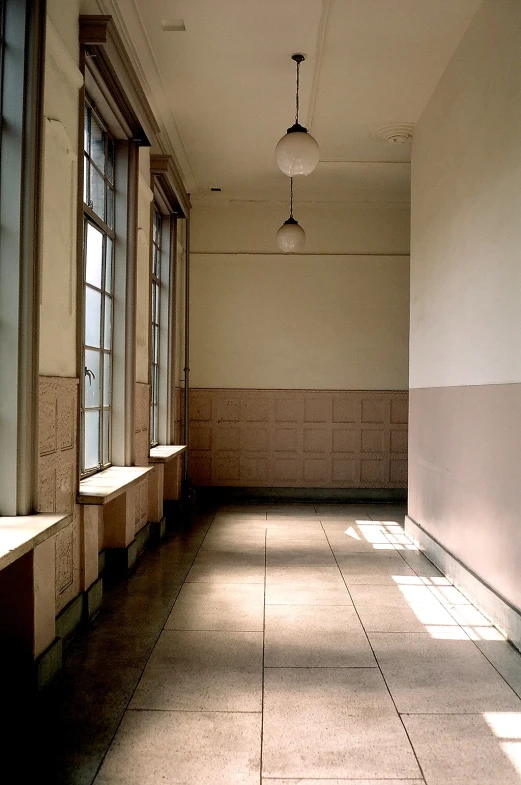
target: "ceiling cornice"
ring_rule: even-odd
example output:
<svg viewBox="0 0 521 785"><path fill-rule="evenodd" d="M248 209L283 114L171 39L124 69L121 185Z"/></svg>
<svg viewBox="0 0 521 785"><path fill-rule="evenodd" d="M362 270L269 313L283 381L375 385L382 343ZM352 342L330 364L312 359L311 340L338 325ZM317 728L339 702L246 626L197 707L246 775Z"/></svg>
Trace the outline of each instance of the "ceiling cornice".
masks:
<svg viewBox="0 0 521 785"><path fill-rule="evenodd" d="M98 0L98 4L103 13L111 15L121 36L140 79L142 86L152 105L159 130L156 143L151 152L170 156L182 179L185 192L195 191L197 187L195 177L184 144L169 103L163 81L139 11L134 0L124 0L124 11L122 10L120 0ZM133 35L129 32L132 25ZM137 54L144 53L144 57Z"/></svg>

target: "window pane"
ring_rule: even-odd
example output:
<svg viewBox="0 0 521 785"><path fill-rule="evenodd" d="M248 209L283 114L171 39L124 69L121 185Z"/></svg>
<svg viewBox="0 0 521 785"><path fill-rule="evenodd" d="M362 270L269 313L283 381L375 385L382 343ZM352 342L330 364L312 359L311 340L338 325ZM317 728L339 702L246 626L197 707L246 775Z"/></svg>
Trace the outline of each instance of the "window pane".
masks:
<svg viewBox="0 0 521 785"><path fill-rule="evenodd" d="M152 366L152 400L155 405L158 401L158 370L159 370L157 366Z"/></svg>
<svg viewBox="0 0 521 785"><path fill-rule="evenodd" d="M84 416L84 426L85 430L84 437L84 466L85 470L96 468L99 464L100 432L99 434L100 416L99 411L85 411Z"/></svg>
<svg viewBox="0 0 521 785"><path fill-rule="evenodd" d="M106 210L107 208L106 221L107 225L111 228L114 228L114 194L113 190L109 187L107 187L106 194L107 199L107 203Z"/></svg>
<svg viewBox="0 0 521 785"><path fill-rule="evenodd" d="M111 238L107 237L106 240L106 247L105 288L108 293L112 292L112 287L113 255L113 243Z"/></svg>
<svg viewBox="0 0 521 785"><path fill-rule="evenodd" d="M105 309L104 332L104 348L108 350L112 349L112 298L108 296L105 296Z"/></svg>
<svg viewBox="0 0 521 785"><path fill-rule="evenodd" d="M84 171L83 194L83 199L85 204L89 204L89 180L90 164L88 159L85 155L84 162Z"/></svg>
<svg viewBox="0 0 521 785"><path fill-rule="evenodd" d="M111 354L104 353L104 357L103 394L103 406L111 406L111 391L112 379L111 375L112 369L112 358Z"/></svg>
<svg viewBox="0 0 521 785"><path fill-rule="evenodd" d="M90 118L91 114L90 110L87 106L85 109L84 124L84 151L89 154L89 142L90 130L89 132L90 124Z"/></svg>
<svg viewBox="0 0 521 785"><path fill-rule="evenodd" d="M157 325L153 325L153 362L157 364L159 363L159 329Z"/></svg>
<svg viewBox="0 0 521 785"><path fill-rule="evenodd" d="M103 456L102 461L104 465L110 462L110 411L103 411Z"/></svg>
<svg viewBox="0 0 521 785"><path fill-rule="evenodd" d="M84 392L84 402L85 408L92 407L96 407L100 406L100 386L101 382L100 365L100 353L96 351L85 349L85 367Z"/></svg>
<svg viewBox="0 0 521 785"><path fill-rule="evenodd" d="M105 222L105 181L92 165L90 168L90 206L99 217Z"/></svg>
<svg viewBox="0 0 521 785"><path fill-rule="evenodd" d="M102 266L103 244L103 234L89 222L87 222L86 245L86 268L85 272L86 282L101 289L102 282Z"/></svg>
<svg viewBox="0 0 521 785"><path fill-rule="evenodd" d="M91 114L90 142L91 146L90 152L91 158L103 173L105 170L105 135L95 117Z"/></svg>
<svg viewBox="0 0 521 785"><path fill-rule="evenodd" d="M85 344L90 346L97 347L101 347L101 298L102 296L100 292L87 286L85 292Z"/></svg>
<svg viewBox="0 0 521 785"><path fill-rule="evenodd" d="M109 136L108 141L108 152L106 164L106 174L110 182L114 184L114 144L113 140Z"/></svg>

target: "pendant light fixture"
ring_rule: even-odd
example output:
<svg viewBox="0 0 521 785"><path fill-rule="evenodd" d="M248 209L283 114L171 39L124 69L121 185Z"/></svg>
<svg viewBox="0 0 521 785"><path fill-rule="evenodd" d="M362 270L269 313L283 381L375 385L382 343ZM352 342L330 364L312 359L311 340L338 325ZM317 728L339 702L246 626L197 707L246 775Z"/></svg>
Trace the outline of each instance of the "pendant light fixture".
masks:
<svg viewBox="0 0 521 785"><path fill-rule="evenodd" d="M305 232L293 216L293 178L290 178L290 216L279 229L276 236L278 247L285 253L295 253L300 251L304 246L306 238Z"/></svg>
<svg viewBox="0 0 521 785"><path fill-rule="evenodd" d="M288 128L287 132L279 141L276 147L275 154L277 164L283 173L290 177L297 176L305 176L311 173L319 163L320 152L317 142L299 122L299 97L300 65L305 60L305 56L299 53L291 55L296 64L296 115L294 125Z"/></svg>

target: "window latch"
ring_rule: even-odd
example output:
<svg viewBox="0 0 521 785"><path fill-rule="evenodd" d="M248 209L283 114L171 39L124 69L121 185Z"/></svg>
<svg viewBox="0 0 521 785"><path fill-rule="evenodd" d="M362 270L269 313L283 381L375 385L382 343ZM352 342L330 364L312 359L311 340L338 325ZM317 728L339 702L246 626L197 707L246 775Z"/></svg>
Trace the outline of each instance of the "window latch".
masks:
<svg viewBox="0 0 521 785"><path fill-rule="evenodd" d="M93 372L85 366L84 373L85 376L88 377L89 381L89 386L91 386L92 382L96 378Z"/></svg>

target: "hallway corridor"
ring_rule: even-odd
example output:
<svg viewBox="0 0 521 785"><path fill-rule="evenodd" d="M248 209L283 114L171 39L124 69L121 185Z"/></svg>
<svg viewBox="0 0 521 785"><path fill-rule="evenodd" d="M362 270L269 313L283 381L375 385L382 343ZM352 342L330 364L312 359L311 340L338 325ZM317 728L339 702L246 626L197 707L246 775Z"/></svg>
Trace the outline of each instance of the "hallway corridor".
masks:
<svg viewBox="0 0 521 785"><path fill-rule="evenodd" d="M403 533L403 509L376 505L222 506L214 517L203 518L187 533L172 536L160 549L147 551L134 576L110 591L94 630L70 646L54 709L67 734L57 762L56 781L74 785L157 785L162 782L189 785L313 785L467 785L520 785L521 776L521 658L489 623L414 547Z"/></svg>

